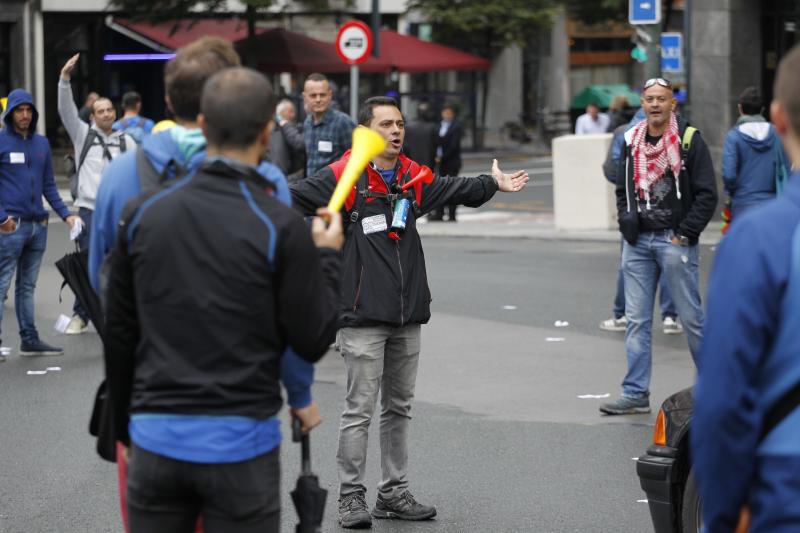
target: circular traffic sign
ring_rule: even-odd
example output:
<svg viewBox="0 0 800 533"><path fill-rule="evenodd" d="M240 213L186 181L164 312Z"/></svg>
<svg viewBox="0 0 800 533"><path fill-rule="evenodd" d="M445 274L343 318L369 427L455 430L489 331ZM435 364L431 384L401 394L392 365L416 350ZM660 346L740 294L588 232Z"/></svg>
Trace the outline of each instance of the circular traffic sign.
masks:
<svg viewBox="0 0 800 533"><path fill-rule="evenodd" d="M372 33L368 26L362 22L353 20L346 23L340 27L336 40L336 48L338 56L346 63L352 65L360 64L368 58L373 46Z"/></svg>

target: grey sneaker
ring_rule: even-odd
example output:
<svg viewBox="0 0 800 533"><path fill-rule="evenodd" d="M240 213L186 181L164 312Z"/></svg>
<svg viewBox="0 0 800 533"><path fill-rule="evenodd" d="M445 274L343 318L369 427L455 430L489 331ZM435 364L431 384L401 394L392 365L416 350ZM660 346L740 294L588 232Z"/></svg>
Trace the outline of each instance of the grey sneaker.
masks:
<svg viewBox="0 0 800 533"><path fill-rule="evenodd" d="M20 349L20 355L24 357L50 355L63 355L63 348L52 346L38 339L31 342L22 342Z"/></svg>
<svg viewBox="0 0 800 533"><path fill-rule="evenodd" d="M399 496L388 500L383 498L379 495L371 515L380 519L395 518L403 520L418 521L430 519L436 516L436 507L423 505L417 502L410 492L406 490Z"/></svg>
<svg viewBox="0 0 800 533"><path fill-rule="evenodd" d="M649 398L635 398L623 396L616 401L602 404L599 408L600 412L609 415L645 414L651 412L649 402Z"/></svg>
<svg viewBox="0 0 800 533"><path fill-rule="evenodd" d="M606 331L625 331L627 324L627 320L625 316L618 318L612 318L605 320L599 324L599 328Z"/></svg>
<svg viewBox="0 0 800 533"><path fill-rule="evenodd" d="M683 333L683 329L679 322L673 317L668 316L663 319L662 328L663 333L669 335L675 335Z"/></svg>
<svg viewBox="0 0 800 533"><path fill-rule="evenodd" d="M344 528L357 529L370 528L372 524L372 519L366 502L364 493L360 491L343 496L339 500L339 523Z"/></svg>

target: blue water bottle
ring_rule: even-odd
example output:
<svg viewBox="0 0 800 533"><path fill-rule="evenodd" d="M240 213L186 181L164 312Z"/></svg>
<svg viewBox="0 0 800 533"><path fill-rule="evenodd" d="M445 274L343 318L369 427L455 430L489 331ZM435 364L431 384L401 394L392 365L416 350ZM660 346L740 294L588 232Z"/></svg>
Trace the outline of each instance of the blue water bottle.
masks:
<svg viewBox="0 0 800 533"><path fill-rule="evenodd" d="M399 241L406 228L408 214L410 207L410 201L406 198L396 200L390 232L389 233L389 237Z"/></svg>

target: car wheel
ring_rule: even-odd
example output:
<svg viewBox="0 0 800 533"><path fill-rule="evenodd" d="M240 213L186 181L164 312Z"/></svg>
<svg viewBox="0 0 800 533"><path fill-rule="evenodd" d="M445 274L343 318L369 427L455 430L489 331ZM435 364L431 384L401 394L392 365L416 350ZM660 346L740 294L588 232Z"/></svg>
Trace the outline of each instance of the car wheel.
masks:
<svg viewBox="0 0 800 533"><path fill-rule="evenodd" d="M685 487L682 500L681 519L683 533L699 533L702 529L702 521L701 504L699 494L697 490L693 468L689 474Z"/></svg>

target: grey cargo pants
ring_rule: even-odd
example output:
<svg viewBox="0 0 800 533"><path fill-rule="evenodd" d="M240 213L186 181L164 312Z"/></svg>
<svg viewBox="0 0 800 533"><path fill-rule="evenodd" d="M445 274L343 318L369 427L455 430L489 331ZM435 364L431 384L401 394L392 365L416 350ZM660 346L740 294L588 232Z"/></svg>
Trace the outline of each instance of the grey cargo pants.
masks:
<svg viewBox="0 0 800 533"><path fill-rule="evenodd" d="M338 339L347 370L347 384L345 408L341 418L338 451L337 455L341 497L359 491L367 492L364 483L369 427L380 390L381 397L380 440L382 477L378 489L383 498L393 498L407 489L407 445L411 403L414 393L420 347L420 324L413 324L400 327L385 326L341 328Z"/></svg>

